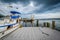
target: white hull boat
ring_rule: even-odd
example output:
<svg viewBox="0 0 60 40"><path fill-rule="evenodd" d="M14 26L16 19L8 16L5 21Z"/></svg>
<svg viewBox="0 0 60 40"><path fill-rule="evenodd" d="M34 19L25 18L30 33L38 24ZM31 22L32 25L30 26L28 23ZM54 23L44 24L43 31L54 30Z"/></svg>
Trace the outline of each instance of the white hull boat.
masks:
<svg viewBox="0 0 60 40"><path fill-rule="evenodd" d="M0 33L5 32L3 31L7 30L7 27L10 26L14 27L12 26L16 24L16 20L15 20L12 22L10 22L6 20L4 23L4 21L0 21Z"/></svg>

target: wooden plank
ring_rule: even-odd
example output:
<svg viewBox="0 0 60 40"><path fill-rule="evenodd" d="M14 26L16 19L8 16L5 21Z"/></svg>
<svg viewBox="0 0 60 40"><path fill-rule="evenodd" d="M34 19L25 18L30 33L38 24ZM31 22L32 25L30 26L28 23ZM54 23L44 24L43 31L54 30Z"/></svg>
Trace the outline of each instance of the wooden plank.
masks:
<svg viewBox="0 0 60 40"><path fill-rule="evenodd" d="M23 28L20 28L19 29L13 32L14 32L6 36L6 37L1 38L1 40L3 39L3 40L60 40L60 32L57 31L56 30L53 30L48 28L40 28L40 27L23 27ZM45 34L49 34L49 36ZM43 34L42 32L44 32ZM44 34L44 33L46 33Z"/></svg>

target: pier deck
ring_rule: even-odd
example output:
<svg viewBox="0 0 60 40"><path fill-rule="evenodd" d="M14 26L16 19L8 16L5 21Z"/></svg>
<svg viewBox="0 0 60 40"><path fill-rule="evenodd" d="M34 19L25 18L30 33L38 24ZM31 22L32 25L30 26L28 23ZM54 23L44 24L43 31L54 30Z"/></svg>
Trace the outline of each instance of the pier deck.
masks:
<svg viewBox="0 0 60 40"><path fill-rule="evenodd" d="M13 32L8 35L6 35L6 36L1 38L0 40L60 40L60 32L55 30L53 30L49 28L43 27L45 28L37 27L24 27L20 28Z"/></svg>

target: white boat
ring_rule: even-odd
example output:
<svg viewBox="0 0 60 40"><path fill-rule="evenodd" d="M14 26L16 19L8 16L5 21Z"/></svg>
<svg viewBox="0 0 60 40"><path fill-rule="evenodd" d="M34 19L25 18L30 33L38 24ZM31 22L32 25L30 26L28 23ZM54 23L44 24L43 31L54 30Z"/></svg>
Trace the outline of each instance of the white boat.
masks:
<svg viewBox="0 0 60 40"><path fill-rule="evenodd" d="M3 31L7 30L7 27L13 25L17 24L16 23L16 20L10 21L9 23L9 19L5 19L4 21L2 20L0 20L0 33L5 32Z"/></svg>
<svg viewBox="0 0 60 40"><path fill-rule="evenodd" d="M4 25L4 21L2 20L0 20L0 33L6 30L8 28Z"/></svg>
<svg viewBox="0 0 60 40"><path fill-rule="evenodd" d="M0 21L0 32L2 32L6 30L8 28L12 26L12 27L17 25L19 23L15 21L21 16L17 15L14 14L21 14L19 12L11 11L12 15L10 17L10 15L5 18L5 19Z"/></svg>

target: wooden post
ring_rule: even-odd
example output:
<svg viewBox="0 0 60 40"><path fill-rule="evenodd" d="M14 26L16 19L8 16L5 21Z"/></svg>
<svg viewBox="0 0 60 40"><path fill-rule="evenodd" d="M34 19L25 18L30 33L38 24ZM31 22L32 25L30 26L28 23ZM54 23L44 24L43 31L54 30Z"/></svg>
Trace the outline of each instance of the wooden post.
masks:
<svg viewBox="0 0 60 40"><path fill-rule="evenodd" d="M37 20L36 25L38 28L39 24L39 22L38 24L39 20Z"/></svg>
<svg viewBox="0 0 60 40"><path fill-rule="evenodd" d="M47 27L50 27L50 23L48 21L47 23Z"/></svg>
<svg viewBox="0 0 60 40"><path fill-rule="evenodd" d="M52 29L55 29L55 21L52 21Z"/></svg>
<svg viewBox="0 0 60 40"><path fill-rule="evenodd" d="M44 21L43 26L46 27L46 22L45 23Z"/></svg>
<svg viewBox="0 0 60 40"><path fill-rule="evenodd" d="M27 27L27 20L25 18L25 27Z"/></svg>

